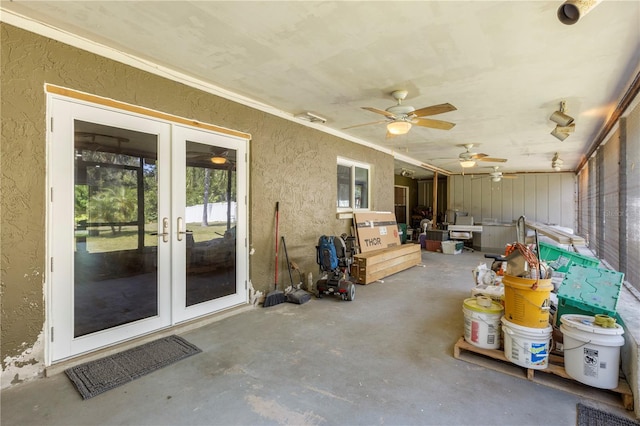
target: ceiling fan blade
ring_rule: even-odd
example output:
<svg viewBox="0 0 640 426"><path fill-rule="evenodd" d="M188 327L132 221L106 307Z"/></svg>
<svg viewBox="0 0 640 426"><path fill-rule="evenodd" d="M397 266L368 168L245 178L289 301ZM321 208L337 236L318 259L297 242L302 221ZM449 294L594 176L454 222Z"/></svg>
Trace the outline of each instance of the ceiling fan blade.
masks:
<svg viewBox="0 0 640 426"><path fill-rule="evenodd" d="M440 114L457 110L454 106L448 103L443 104L435 105L426 107L413 111L412 115L413 113L417 117L422 117Z"/></svg>
<svg viewBox="0 0 640 426"><path fill-rule="evenodd" d="M479 159L483 158L488 157L488 155L483 153L473 153L470 158L475 159Z"/></svg>
<svg viewBox="0 0 640 426"><path fill-rule="evenodd" d="M358 127L370 125L378 124L387 122L387 120L380 120L378 121L361 124L351 126L343 128L340 130L344 130Z"/></svg>
<svg viewBox="0 0 640 426"><path fill-rule="evenodd" d="M443 130L449 130L455 126L455 124L449 122L438 120L429 119L423 118L416 118L411 120L411 123L419 126Z"/></svg>
<svg viewBox="0 0 640 426"><path fill-rule="evenodd" d="M516 175L503 175L500 177L508 179L515 179L519 177Z"/></svg>
<svg viewBox="0 0 640 426"><path fill-rule="evenodd" d="M396 119L397 117L393 113L375 108L373 107L363 107L361 108L378 114L384 115L390 118Z"/></svg>
<svg viewBox="0 0 640 426"><path fill-rule="evenodd" d="M505 162L508 160L506 159L500 158L482 157L480 158L474 158L478 161L495 162Z"/></svg>

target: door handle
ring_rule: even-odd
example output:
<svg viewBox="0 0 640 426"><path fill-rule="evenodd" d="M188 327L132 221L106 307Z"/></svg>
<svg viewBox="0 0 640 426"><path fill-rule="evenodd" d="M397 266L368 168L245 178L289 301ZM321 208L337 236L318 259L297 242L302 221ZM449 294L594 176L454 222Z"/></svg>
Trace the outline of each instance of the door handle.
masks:
<svg viewBox="0 0 640 426"><path fill-rule="evenodd" d="M162 236L163 240L163 242L168 242L170 234L169 233L169 219L165 217L162 222L162 233L151 233L151 235L153 235Z"/></svg>
<svg viewBox="0 0 640 426"><path fill-rule="evenodd" d="M178 230L177 234L177 238L178 242L183 240L183 235L192 235L192 231L187 230L183 230L184 225L184 221L182 217L178 217L177 222L177 228Z"/></svg>

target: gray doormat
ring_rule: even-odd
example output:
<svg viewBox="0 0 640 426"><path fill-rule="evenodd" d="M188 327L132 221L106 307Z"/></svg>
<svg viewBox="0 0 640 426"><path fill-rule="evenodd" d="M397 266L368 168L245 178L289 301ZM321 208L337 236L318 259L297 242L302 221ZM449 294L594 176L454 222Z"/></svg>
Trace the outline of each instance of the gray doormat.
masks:
<svg viewBox="0 0 640 426"><path fill-rule="evenodd" d="M640 422L613 414L596 408L587 406L579 403L577 406L577 426L640 426Z"/></svg>
<svg viewBox="0 0 640 426"><path fill-rule="evenodd" d="M98 360L92 361L69 368L65 372L84 399L88 399L138 378L182 359L201 352L200 349L180 337L174 335L147 343L137 347Z"/></svg>

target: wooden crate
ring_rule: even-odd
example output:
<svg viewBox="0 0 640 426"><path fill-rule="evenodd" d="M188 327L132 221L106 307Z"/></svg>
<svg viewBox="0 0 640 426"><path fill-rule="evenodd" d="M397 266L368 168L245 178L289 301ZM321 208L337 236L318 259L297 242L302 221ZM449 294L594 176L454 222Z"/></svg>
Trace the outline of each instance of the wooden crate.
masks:
<svg viewBox="0 0 640 426"><path fill-rule="evenodd" d="M368 284L385 277L417 265L422 264L420 244L405 244L371 252L358 254L354 256L354 263L352 269L352 274L358 284Z"/></svg>

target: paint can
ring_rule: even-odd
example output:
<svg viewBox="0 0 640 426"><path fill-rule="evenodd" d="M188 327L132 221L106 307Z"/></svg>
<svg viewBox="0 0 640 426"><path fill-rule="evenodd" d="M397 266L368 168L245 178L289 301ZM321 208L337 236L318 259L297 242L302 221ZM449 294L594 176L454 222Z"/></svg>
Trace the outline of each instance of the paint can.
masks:
<svg viewBox="0 0 640 426"><path fill-rule="evenodd" d="M477 296L477 297L465 299L463 304L464 322L464 337L467 342L478 347L488 349L496 349L500 347L500 319L503 314L503 309L502 305L485 296Z"/></svg>

